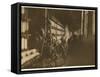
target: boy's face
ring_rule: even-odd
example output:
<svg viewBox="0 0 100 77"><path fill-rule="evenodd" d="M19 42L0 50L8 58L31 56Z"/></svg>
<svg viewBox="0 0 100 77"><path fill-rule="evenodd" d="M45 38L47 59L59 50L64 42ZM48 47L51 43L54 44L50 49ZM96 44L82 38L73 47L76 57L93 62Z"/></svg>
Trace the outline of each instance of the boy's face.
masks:
<svg viewBox="0 0 100 77"><path fill-rule="evenodd" d="M65 26L65 32L69 32L68 28L69 27Z"/></svg>

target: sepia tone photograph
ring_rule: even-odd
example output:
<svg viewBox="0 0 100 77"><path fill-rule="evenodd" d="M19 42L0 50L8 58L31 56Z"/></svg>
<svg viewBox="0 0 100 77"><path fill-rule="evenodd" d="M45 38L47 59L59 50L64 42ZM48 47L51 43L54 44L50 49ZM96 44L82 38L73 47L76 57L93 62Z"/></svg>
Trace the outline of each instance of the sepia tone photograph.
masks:
<svg viewBox="0 0 100 77"><path fill-rule="evenodd" d="M96 10L81 9L57 8L43 7L25 6L21 6L21 69L22 71L33 70L53 69L70 68L74 68L91 67L95 67L96 58L95 54L96 54L95 46L95 42L96 36L95 38L96 17Z"/></svg>

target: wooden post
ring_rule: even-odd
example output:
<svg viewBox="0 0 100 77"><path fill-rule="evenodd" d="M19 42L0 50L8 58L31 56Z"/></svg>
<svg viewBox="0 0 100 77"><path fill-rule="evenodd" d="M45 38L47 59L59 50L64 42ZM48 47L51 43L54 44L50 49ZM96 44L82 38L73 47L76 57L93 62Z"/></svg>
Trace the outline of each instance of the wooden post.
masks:
<svg viewBox="0 0 100 77"><path fill-rule="evenodd" d="M88 22L88 11L85 11L85 15L84 24L84 35L86 39L88 34L87 32Z"/></svg>
<svg viewBox="0 0 100 77"><path fill-rule="evenodd" d="M84 14L82 9L81 16L81 35L83 35L83 14Z"/></svg>
<svg viewBox="0 0 100 77"><path fill-rule="evenodd" d="M92 16L93 14L92 23L93 21L92 26L92 35L95 35L95 11L93 11Z"/></svg>

